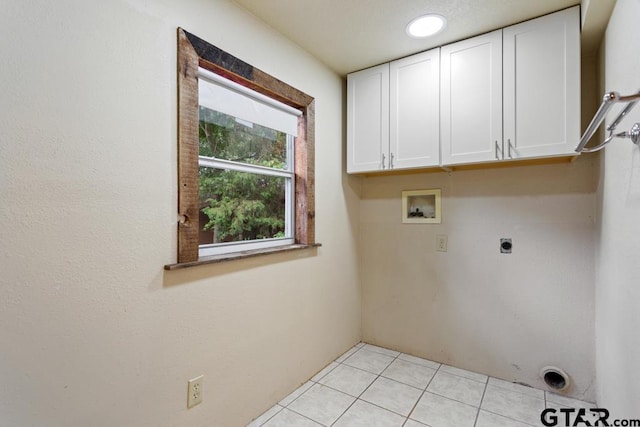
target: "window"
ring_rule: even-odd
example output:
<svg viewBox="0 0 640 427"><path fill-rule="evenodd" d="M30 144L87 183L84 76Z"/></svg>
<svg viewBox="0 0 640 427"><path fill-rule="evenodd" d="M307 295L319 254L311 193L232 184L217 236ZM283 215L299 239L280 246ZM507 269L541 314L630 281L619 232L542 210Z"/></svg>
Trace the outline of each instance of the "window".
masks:
<svg viewBox="0 0 640 427"><path fill-rule="evenodd" d="M314 240L314 102L313 98L185 31L178 28L178 205L179 213L178 236L178 263L166 266L170 269L271 252L319 246Z"/></svg>
<svg viewBox="0 0 640 427"><path fill-rule="evenodd" d="M200 68L198 89L199 105L199 256L217 255L230 252L294 244L293 228L294 218L293 206L294 196L294 145L299 111L277 101L273 100Z"/></svg>

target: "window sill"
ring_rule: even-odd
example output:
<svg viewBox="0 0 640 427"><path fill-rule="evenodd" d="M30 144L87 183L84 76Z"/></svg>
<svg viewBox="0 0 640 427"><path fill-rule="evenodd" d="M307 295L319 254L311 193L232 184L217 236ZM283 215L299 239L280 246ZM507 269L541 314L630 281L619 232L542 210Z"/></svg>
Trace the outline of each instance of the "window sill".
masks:
<svg viewBox="0 0 640 427"><path fill-rule="evenodd" d="M219 263L265 255L292 251L306 249L316 248L322 245L318 243L306 245L297 244L261 249L250 250L206 257L202 257L197 261L183 263L169 264L164 266L164 270L174 270L188 268L202 265Z"/></svg>

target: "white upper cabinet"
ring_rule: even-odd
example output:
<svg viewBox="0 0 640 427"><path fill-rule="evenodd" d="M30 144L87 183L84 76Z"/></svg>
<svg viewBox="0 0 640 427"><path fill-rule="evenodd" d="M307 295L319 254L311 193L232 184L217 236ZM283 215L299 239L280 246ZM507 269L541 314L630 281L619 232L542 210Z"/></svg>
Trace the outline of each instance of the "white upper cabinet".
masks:
<svg viewBox="0 0 640 427"><path fill-rule="evenodd" d="M456 43L442 48L441 111L441 152L443 165L448 165L569 155L575 155L574 149L580 137L580 68L579 7L575 7Z"/></svg>
<svg viewBox="0 0 640 427"><path fill-rule="evenodd" d="M389 129L389 63L347 75L347 173L377 171L388 167Z"/></svg>
<svg viewBox="0 0 640 427"><path fill-rule="evenodd" d="M504 125L505 159L527 158L573 154L580 137L580 69L579 6L565 10L503 29L504 85Z"/></svg>
<svg viewBox="0 0 640 427"><path fill-rule="evenodd" d="M572 155L580 137L580 24L579 5L565 10L348 75L347 82L347 172L352 173L502 161Z"/></svg>
<svg viewBox="0 0 640 427"><path fill-rule="evenodd" d="M501 160L502 153L502 29L446 46L441 49L441 152L443 165L472 163Z"/></svg>
<svg viewBox="0 0 640 427"><path fill-rule="evenodd" d="M440 161L439 152L439 105L440 49L434 49L429 51L391 62L390 67L390 131L389 166L393 169L404 169L439 165Z"/></svg>
<svg viewBox="0 0 640 427"><path fill-rule="evenodd" d="M439 48L368 69L347 75L348 104L347 109L347 171L351 173L436 166L440 164L439 149L439 87L440 65Z"/></svg>

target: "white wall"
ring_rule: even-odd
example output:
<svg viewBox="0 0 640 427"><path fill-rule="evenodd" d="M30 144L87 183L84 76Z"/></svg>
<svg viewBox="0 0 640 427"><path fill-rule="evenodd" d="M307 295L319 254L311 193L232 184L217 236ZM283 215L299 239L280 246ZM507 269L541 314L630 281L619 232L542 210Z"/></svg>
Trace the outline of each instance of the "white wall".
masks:
<svg viewBox="0 0 640 427"><path fill-rule="evenodd" d="M342 171L343 90L341 78L293 44L226 0L114 0L2 1L0 51L4 54L0 71L0 291L0 426L241 426L251 420L360 339L360 295L356 260L358 196ZM176 29L178 25L316 98L316 227L320 249L168 272L162 266L176 261L176 148ZM204 403L186 410L186 380L204 373Z"/></svg>
<svg viewBox="0 0 640 427"><path fill-rule="evenodd" d="M619 418L640 418L638 407L640 400L640 312L638 308L640 299L640 149L628 140L619 140L607 146L602 157L600 185L598 189L599 211L599 242L597 254L596 287L596 351L597 397L599 405L608 409ZM640 40L637 20L640 15L640 0L618 0L609 24L603 44L604 52L604 79L606 91L618 91L623 94L633 93L640 88L640 58L637 53ZM636 106L635 110L618 126L618 131L628 130L633 123L640 121L640 107ZM620 108L616 107L614 111L607 116L607 123L611 122Z"/></svg>
<svg viewBox="0 0 640 427"><path fill-rule="evenodd" d="M568 393L581 399L594 400L593 299L596 158L584 156L572 163L364 178L360 210L361 230L361 273L363 284L363 340L481 373L545 388L538 376L540 369L547 365L559 366L571 376L574 384ZM401 219L401 191L442 188L442 224L402 224ZM436 234L448 234L448 253L435 252ZM513 254L500 254L498 240L503 237L513 238Z"/></svg>

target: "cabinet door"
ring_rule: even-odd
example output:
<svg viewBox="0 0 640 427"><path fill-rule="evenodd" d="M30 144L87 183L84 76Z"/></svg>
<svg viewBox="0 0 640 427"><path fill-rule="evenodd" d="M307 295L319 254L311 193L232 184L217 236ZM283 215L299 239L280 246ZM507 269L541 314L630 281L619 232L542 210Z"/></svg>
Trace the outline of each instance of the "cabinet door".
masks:
<svg viewBox="0 0 640 427"><path fill-rule="evenodd" d="M505 158L526 158L570 154L575 154L574 150L578 143L580 135L580 62L579 20L579 8L575 7L503 29L504 46L504 124Z"/></svg>
<svg viewBox="0 0 640 427"><path fill-rule="evenodd" d="M390 167L397 169L413 168L438 165L440 161L439 156L439 101L440 49L434 49L429 51L391 62L390 69Z"/></svg>
<svg viewBox="0 0 640 427"><path fill-rule="evenodd" d="M444 165L493 161L502 159L502 29L441 48L441 156Z"/></svg>
<svg viewBox="0 0 640 427"><path fill-rule="evenodd" d="M376 171L388 167L389 133L389 63L347 75L347 173Z"/></svg>

